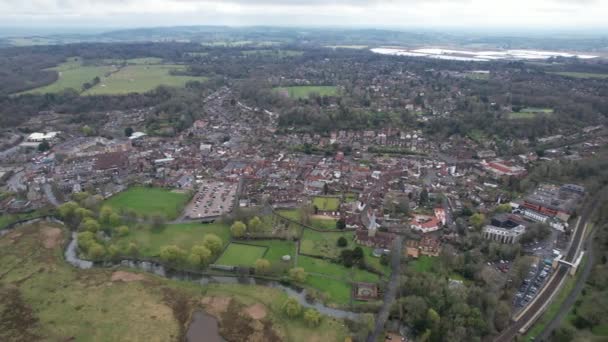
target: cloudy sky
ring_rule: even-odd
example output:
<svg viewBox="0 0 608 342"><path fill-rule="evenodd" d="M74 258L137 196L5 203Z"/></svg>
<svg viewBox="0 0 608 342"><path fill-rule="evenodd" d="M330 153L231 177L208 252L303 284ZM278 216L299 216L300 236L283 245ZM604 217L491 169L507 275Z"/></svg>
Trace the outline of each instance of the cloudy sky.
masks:
<svg viewBox="0 0 608 342"><path fill-rule="evenodd" d="M0 26L54 26L131 27L185 25L255 25L310 26L390 27L415 28L439 28L443 27L517 29L527 28L542 29L608 29L608 0L0 0Z"/></svg>

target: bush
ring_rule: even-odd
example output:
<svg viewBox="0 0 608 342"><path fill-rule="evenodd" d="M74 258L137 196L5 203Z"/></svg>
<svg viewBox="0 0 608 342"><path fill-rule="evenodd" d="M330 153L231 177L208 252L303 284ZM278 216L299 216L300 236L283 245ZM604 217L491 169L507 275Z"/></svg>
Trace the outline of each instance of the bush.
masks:
<svg viewBox="0 0 608 342"><path fill-rule="evenodd" d="M344 237L340 237L337 241L337 246L340 247L346 247L348 244L348 242L346 238Z"/></svg>
<svg viewBox="0 0 608 342"><path fill-rule="evenodd" d="M283 305L283 310L288 317L290 318L294 318L298 317L301 313L302 308L298 301L294 298L289 298Z"/></svg>

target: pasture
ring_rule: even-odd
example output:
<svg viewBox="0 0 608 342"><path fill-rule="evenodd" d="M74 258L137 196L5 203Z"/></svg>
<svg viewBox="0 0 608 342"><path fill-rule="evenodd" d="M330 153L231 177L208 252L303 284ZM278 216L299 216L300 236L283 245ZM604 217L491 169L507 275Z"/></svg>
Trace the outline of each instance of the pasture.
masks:
<svg viewBox="0 0 608 342"><path fill-rule="evenodd" d="M110 206L115 210L128 209L135 211L139 215L144 215L161 214L170 220L177 218L190 198L189 194L160 188L140 187L132 187L105 200L104 204Z"/></svg>
<svg viewBox="0 0 608 342"><path fill-rule="evenodd" d="M338 91L337 87L333 86L293 86L291 87L282 87L274 88L275 92L281 93L285 92L290 98L297 99L307 99L313 94L317 94L321 96L338 96Z"/></svg>
<svg viewBox="0 0 608 342"><path fill-rule="evenodd" d="M312 203L318 210L323 211L336 211L339 209L340 203L340 199L336 197L329 197L317 196L312 198Z"/></svg>
<svg viewBox="0 0 608 342"><path fill-rule="evenodd" d="M161 85L176 87L183 87L188 81L203 81L207 78L171 74L171 72L185 70L185 67L181 65L173 65L129 64L118 71L102 78L100 84L84 92L85 95L107 95L137 93L143 93L152 90Z"/></svg>
<svg viewBox="0 0 608 342"><path fill-rule="evenodd" d="M267 251L268 247L237 243L231 243L225 250L215 263L220 265L254 267L256 260L263 258Z"/></svg>
<svg viewBox="0 0 608 342"><path fill-rule="evenodd" d="M337 258L343 248L337 247L337 240L341 237L345 237L348 242L348 246L345 248L353 248L353 242L354 232L329 232L323 233L314 231L310 229L305 229L302 238L300 245L300 252L305 254L321 256L332 258Z"/></svg>
<svg viewBox="0 0 608 342"><path fill-rule="evenodd" d="M608 74L600 73L596 73L574 72L550 72L550 74L558 75L568 77L574 78L591 79L606 79L608 78Z"/></svg>

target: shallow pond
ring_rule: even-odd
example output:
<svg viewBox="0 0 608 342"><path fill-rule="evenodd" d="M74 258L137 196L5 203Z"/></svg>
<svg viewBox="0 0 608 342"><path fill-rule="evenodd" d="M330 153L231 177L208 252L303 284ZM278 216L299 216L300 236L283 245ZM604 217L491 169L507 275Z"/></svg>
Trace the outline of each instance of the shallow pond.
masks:
<svg viewBox="0 0 608 342"><path fill-rule="evenodd" d="M220 336L218 322L216 318L201 311L195 311L192 316L192 319L187 331L186 338L186 342L224 342L225 340Z"/></svg>

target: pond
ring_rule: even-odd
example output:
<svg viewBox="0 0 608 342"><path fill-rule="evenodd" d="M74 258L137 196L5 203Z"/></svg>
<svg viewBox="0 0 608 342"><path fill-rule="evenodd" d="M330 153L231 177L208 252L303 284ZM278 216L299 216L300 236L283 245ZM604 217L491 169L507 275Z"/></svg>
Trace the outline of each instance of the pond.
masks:
<svg viewBox="0 0 608 342"><path fill-rule="evenodd" d="M187 331L186 338L186 342L224 342L225 340L220 336L218 322L216 318L201 311L194 311L190 324Z"/></svg>

